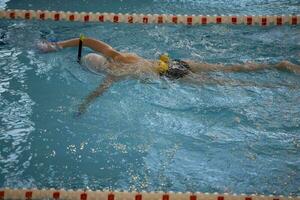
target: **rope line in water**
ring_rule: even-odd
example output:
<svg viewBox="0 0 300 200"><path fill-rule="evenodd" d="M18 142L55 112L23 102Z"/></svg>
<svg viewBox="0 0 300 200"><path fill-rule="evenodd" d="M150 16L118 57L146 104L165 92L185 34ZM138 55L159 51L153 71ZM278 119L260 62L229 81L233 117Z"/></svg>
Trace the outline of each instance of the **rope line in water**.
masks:
<svg viewBox="0 0 300 200"><path fill-rule="evenodd" d="M300 200L300 197L291 197L277 196L269 195L271 196L257 195L247 195L243 194L239 195L233 194L233 195L225 193L226 194L220 194L216 193L212 194L208 193L199 193L201 192L192 193L156 192L146 192L108 191L73 190L55 189L13 189L5 188L0 190L0 200L9 199L13 200L16 199L57 199L88 200Z"/></svg>
<svg viewBox="0 0 300 200"><path fill-rule="evenodd" d="M50 11L46 10L44 11L38 10L9 10L0 10L0 18L9 19L24 19L29 20L34 19L43 20L66 21L96 22L103 22L124 23L159 24L176 24L195 25L218 24L230 24L235 25L239 24L250 25L259 25L263 26L274 25L280 26L281 25L300 25L300 15L239 15L183 15L161 14L137 14L107 13L79 12Z"/></svg>

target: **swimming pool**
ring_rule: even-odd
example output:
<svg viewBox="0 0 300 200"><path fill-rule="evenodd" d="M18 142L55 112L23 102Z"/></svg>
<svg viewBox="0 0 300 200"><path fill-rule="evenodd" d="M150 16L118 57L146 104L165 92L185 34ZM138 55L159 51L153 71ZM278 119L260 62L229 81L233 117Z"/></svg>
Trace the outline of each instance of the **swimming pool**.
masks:
<svg viewBox="0 0 300 200"><path fill-rule="evenodd" d="M103 80L104 76L93 74L76 63L77 48L49 54L41 54L35 51L35 41L43 38L61 40L77 36L81 33L107 42L119 50L134 52L147 58L156 58L160 53L167 52L174 58L201 60L212 63L240 63L249 61L275 63L286 60L299 64L300 48L299 26L266 27L213 25L189 27L185 26L160 25L79 23L0 20L0 99L0 134L0 187L37 187L111 189L126 189L176 191L188 191L300 195L300 151L300 107L300 90L286 87L267 88L251 86L241 87L214 85L191 85L167 81L152 81L148 84L141 81L129 79L116 83L88 109L87 113L79 118L74 116L80 102ZM97 2L89 1L75 2L71 5L57 1L47 3L8 1L5 8L92 11L152 13L239 14L282 14L299 13L300 4L296 1L235 1L231 3L220 1L161 1L117 1L112 4L107 1ZM206 76L245 80L258 83L287 84L296 86L300 84L299 75L275 70L265 70L260 72L242 73L211 73Z"/></svg>

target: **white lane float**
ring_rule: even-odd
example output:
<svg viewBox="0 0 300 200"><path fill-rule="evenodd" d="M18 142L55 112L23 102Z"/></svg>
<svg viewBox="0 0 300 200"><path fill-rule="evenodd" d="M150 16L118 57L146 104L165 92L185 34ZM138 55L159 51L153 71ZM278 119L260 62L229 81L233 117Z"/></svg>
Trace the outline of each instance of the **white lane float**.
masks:
<svg viewBox="0 0 300 200"><path fill-rule="evenodd" d="M7 19L39 20L67 21L96 22L128 23L155 24L183 24L191 26L195 25L218 24L245 25L257 25L264 26L275 25L279 26L284 25L300 25L300 15L230 15L188 15L156 14L135 14L137 13L129 14L116 13L84 12L57 11L39 10L15 10L9 9L7 10L0 10L0 18Z"/></svg>

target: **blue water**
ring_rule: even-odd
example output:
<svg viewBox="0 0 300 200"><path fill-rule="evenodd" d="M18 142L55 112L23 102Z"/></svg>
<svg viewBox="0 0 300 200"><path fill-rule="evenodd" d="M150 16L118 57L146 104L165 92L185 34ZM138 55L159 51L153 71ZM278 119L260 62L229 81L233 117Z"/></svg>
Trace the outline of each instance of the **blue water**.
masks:
<svg viewBox="0 0 300 200"><path fill-rule="evenodd" d="M300 65L300 26L259 27L212 25L198 27L114 24L53 22L0 20L0 187L40 187L143 190L187 191L300 195L300 76L286 71L269 70L247 73L208 73L203 76L219 79L244 80L258 84L272 84L273 88L254 86L237 86L210 84L192 85L177 81L155 80L146 82L129 78L115 84L92 104L84 115L78 118L74 116L79 104L103 80L104 75L93 74L76 63L76 49L66 49L62 51L48 54L41 54L34 49L36 41L43 38L61 40L77 36L81 33L104 41L123 52L134 52L144 57L155 59L160 53L168 52L172 57L224 64L241 63L249 61L274 64L285 59ZM300 1L273 0L269 1L258 0L212 1L172 0L160 2L155 0L137 1L100 1L74 1L68 5L61 1L44 2L31 0L27 1L1 1L2 8L96 11L167 13L224 14L281 14L300 13ZM92 52L85 48L84 53Z"/></svg>

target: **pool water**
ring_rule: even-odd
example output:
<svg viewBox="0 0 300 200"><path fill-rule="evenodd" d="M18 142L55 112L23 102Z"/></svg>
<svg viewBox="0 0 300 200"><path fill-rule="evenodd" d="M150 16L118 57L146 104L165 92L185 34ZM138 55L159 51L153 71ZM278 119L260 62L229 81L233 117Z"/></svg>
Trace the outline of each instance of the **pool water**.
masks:
<svg viewBox="0 0 300 200"><path fill-rule="evenodd" d="M286 71L268 70L245 73L207 73L202 76L218 79L245 80L252 82L253 86L236 86L212 84L190 85L178 81L158 80L143 81L129 78L116 83L92 104L84 115L75 117L78 106L86 96L98 86L104 78L104 74L94 74L76 63L77 49L68 49L58 52L46 54L39 53L35 48L36 42L41 39L53 39L60 40L77 37L82 33L88 36L103 40L122 52L134 52L146 58L155 59L160 53L167 52L174 58L190 59L212 63L235 64L249 61L274 64L284 60L300 65L300 31L299 26L270 27L213 25L189 27L185 26L159 25L82 23L0 20L0 187L14 187L115 189L138 190L187 191L300 195L300 76ZM69 5L58 0L45 3L30 1L9 1L0 3L3 8L94 11L150 13L241 14L284 14L299 13L300 5L298 1L275 0L271 1L208 1L174 0L161 2L156 0L138 1L76 1ZM275 87L269 88L259 86L267 83ZM84 54L92 51L84 48Z"/></svg>

